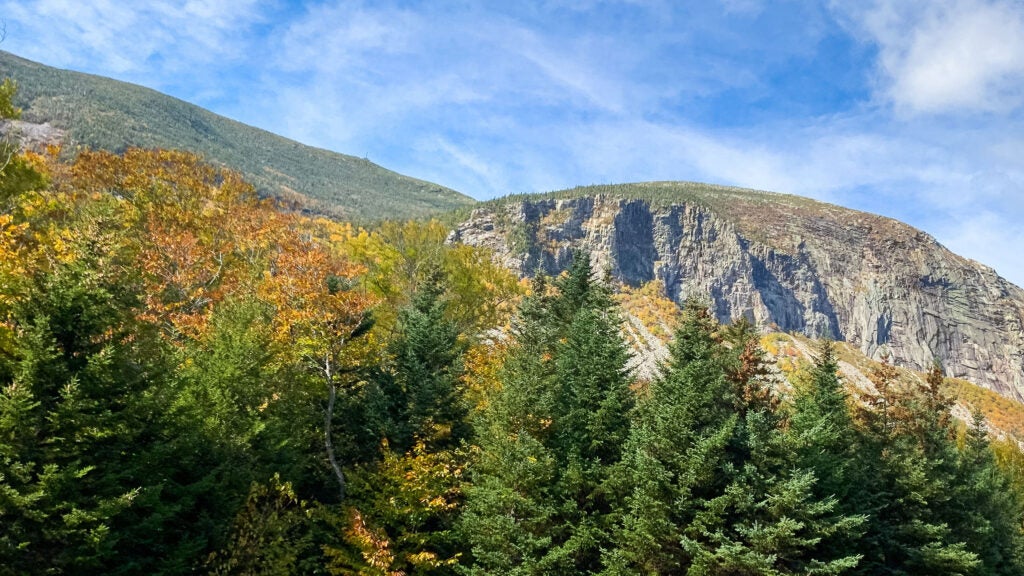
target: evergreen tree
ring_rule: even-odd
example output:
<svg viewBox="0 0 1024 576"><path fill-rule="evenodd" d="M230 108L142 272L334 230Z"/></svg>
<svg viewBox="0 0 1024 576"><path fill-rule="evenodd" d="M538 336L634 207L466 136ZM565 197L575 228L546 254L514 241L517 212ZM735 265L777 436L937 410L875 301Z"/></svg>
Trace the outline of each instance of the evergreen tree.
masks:
<svg viewBox="0 0 1024 576"><path fill-rule="evenodd" d="M641 403L623 464L628 482L636 487L627 499L629 508L618 535L619 547L609 554L607 574L840 574L857 564L856 555L818 556L818 547L824 540L861 522L838 512L835 498L815 496L816 478L812 470L794 468L795 448L784 428L777 400L771 392L755 334L745 322L722 330L701 305L691 302L686 306L683 324L677 333L666 373L652 384L649 396Z"/></svg>
<svg viewBox="0 0 1024 576"><path fill-rule="evenodd" d="M959 505L954 499L957 467L957 457L950 411L952 401L942 393L942 372L937 366L931 371L926 388L909 387L900 382L895 368L887 363L873 373L872 380L877 392L866 396L866 408L860 411L864 434L860 440L859 463L862 468L868 509L872 512L860 543L863 559L858 571L865 574L971 574L981 566L978 555L966 547L964 536L950 526L955 516L950 511Z"/></svg>
<svg viewBox="0 0 1024 576"><path fill-rule="evenodd" d="M953 525L962 535L969 550L977 554L981 562L978 573L986 576L1024 574L1024 502L1013 489L1008 478L999 468L989 442L985 420L980 412L975 412L972 425L968 427L959 461L958 486L955 498L957 505L953 511L956 516Z"/></svg>
<svg viewBox="0 0 1024 576"><path fill-rule="evenodd" d="M620 322L606 287L594 281L588 254L576 254L569 274L554 281L550 291L546 279L536 280L533 294L522 306L515 329L516 347L503 369L502 386L478 420L477 435L481 452L474 469L462 529L472 546L474 563L469 572L483 574L581 574L597 572L601 567L601 550L610 546L616 496L609 483L611 468L620 461L633 401L626 370L628 353L619 331Z"/></svg>
<svg viewBox="0 0 1024 576"><path fill-rule="evenodd" d="M466 453L460 448L468 436L467 407L460 386L463 345L456 325L445 317L441 275L433 273L420 285L409 306L399 312L396 337L389 348L391 359L386 367L376 369L364 395L360 421L375 427L377 446L383 441L381 461L365 461L353 470L350 516L345 531L346 548L332 549L332 570L359 571L368 570L367 558L386 557L387 570L422 574L446 572L458 557L458 545L451 531L461 500L461 475ZM378 550L386 545L387 555Z"/></svg>
<svg viewBox="0 0 1024 576"><path fill-rule="evenodd" d="M135 324L131 313L138 300L130 287L98 269L94 254L84 254L78 259L36 272L13 308L5 311L16 337L13 348L0 355L0 496L0 573L16 574L45 572L108 573L115 564L122 534L116 528L117 518L133 505L153 479L138 475L134 463L139 449L157 430L150 400L166 372L160 347Z"/></svg>
<svg viewBox="0 0 1024 576"><path fill-rule="evenodd" d="M684 310L684 316L670 349L671 355L663 375L651 383L647 394L638 405L636 418L625 448L622 469L631 492L626 498L625 516L616 535L617 546L607 558L608 574L681 574L690 566L694 555L683 546L683 539L696 537L700 527L694 523L704 504L722 496L735 475L738 416L736 409L740 399L736 388L726 376L728 362L725 350L713 336L717 326L704 307L689 301Z"/></svg>
<svg viewBox="0 0 1024 576"><path fill-rule="evenodd" d="M834 342L823 340L810 373L810 380L796 387L789 422L789 434L795 450L795 462L800 468L813 472L816 478L812 494L816 500L836 500L833 523L846 528L823 540L815 547L815 555L819 560L836 559L858 554L857 542L861 534L869 512L863 491L864 479L860 477L860 466L857 456L857 437L850 410L848 394L840 377Z"/></svg>
<svg viewBox="0 0 1024 576"><path fill-rule="evenodd" d="M403 310L399 317L400 336L392 347L395 365L395 378L404 404L404 422L398 426L406 429L391 439L396 450L403 452L411 448L415 438L422 439L435 448L457 446L468 434L466 418L468 409L458 388L458 381L462 368L462 345L456 325L445 317L445 304L441 298L443 291L440 278L435 276L417 290L410 306Z"/></svg>

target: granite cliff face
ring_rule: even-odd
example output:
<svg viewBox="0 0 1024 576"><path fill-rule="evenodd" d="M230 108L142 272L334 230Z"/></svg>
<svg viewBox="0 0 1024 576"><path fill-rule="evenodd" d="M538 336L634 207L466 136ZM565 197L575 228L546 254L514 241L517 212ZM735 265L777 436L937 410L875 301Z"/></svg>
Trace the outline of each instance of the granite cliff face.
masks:
<svg viewBox="0 0 1024 576"><path fill-rule="evenodd" d="M876 360L888 355L895 364L921 371L940 358L951 376L970 380L1016 400L1024 401L1024 291L981 264L953 254L923 232L893 220L791 196L679 183L658 183L632 187L591 187L545 197L524 197L483 205L453 231L451 240L490 247L506 266L526 277L542 271L553 275L567 268L574 248L590 251L597 267L607 269L616 281L635 286L660 278L669 297L678 302L692 296L707 300L722 321L745 316L770 329L844 340Z"/></svg>

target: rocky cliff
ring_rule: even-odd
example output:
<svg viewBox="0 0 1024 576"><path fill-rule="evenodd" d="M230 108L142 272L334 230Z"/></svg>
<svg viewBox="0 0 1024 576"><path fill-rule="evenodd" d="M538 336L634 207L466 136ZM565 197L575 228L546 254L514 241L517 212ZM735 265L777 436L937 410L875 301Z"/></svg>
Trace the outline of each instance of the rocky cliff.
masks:
<svg viewBox="0 0 1024 576"><path fill-rule="evenodd" d="M999 277L992 269L951 253L928 235L898 221L792 196L684 183L654 183L641 185L588 187L544 196L511 198L483 205L453 231L452 240L490 247L506 266L527 277L541 270L552 275L566 269L574 249L590 250L597 266L607 269L616 281L635 286L660 278L669 297L678 302L690 297L704 298L723 322L745 315L767 329L845 340L875 360L888 356L898 365L925 370L936 357L942 361L949 375L970 380L1016 400L1024 401L1024 290Z"/></svg>

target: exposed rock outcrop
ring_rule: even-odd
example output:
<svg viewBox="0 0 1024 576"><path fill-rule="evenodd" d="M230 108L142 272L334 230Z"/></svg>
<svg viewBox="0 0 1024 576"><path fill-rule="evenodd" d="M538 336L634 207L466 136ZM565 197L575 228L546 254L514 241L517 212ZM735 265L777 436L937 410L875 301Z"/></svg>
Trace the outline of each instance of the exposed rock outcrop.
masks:
<svg viewBox="0 0 1024 576"><path fill-rule="evenodd" d="M723 322L744 315L767 329L829 337L848 342L875 360L889 355L897 365L924 370L937 358L943 362L949 375L970 380L1017 400L1024 401L1024 290L999 277L992 269L951 253L925 233L894 220L795 197L722 188L696 196L688 192L678 201L631 199L614 195L614 187L602 187L604 194L588 195L585 189L563 198L537 197L487 204L452 232L452 240L491 247L502 263L525 277L543 271L553 275L567 268L574 248L590 251L598 269L607 269L616 281L635 286L660 278L669 297L678 302L691 296L707 300ZM683 184L663 184L668 191Z"/></svg>
<svg viewBox="0 0 1024 576"><path fill-rule="evenodd" d="M0 137L18 142L21 148L35 150L54 145L59 145L65 141L67 133L47 123L34 123L17 120L0 120Z"/></svg>

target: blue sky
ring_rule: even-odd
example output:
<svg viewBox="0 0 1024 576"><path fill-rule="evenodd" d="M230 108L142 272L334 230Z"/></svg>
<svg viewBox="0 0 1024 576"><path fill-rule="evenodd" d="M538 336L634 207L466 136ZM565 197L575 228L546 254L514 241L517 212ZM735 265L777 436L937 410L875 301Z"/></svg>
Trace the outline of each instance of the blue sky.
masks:
<svg viewBox="0 0 1024 576"><path fill-rule="evenodd" d="M174 0L0 0L0 14L8 27L3 49L47 64L138 82L298 141L367 158L396 171L444 184L482 200L507 193L546 191L582 184L666 180L695 180L799 194L904 220L934 235L950 249L991 266L1018 285L1024 285L1024 8L1022 0L870 0L856 1L664 0L497 2Z"/></svg>

